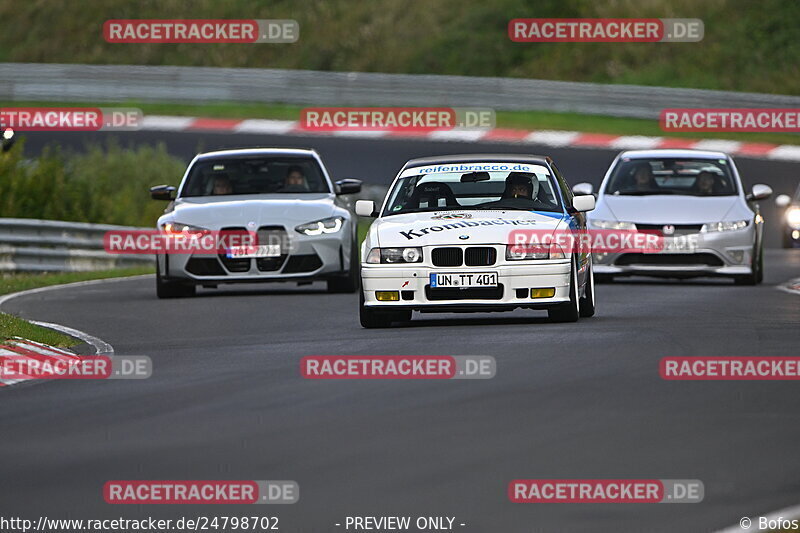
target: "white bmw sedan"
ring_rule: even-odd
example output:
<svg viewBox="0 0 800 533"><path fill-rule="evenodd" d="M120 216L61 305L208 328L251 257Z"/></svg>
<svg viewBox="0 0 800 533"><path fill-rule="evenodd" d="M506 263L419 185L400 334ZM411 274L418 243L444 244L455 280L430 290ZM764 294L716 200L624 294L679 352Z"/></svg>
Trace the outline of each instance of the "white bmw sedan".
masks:
<svg viewBox="0 0 800 533"><path fill-rule="evenodd" d="M225 249L216 254L157 254L156 290L159 298L193 296L197 286L212 287L226 283L291 281L301 283L324 280L330 292L354 292L358 284L358 253L355 217L336 199L339 195L359 192L361 181L346 179L333 183L318 154L314 150L291 149L240 149L198 154L190 164L179 187L160 186L151 188L151 197L171 202L158 221L158 229L164 233L187 234L209 232L246 232L257 235L260 245Z"/></svg>
<svg viewBox="0 0 800 533"><path fill-rule="evenodd" d="M763 278L763 221L756 202L772 195L771 188L763 184L754 185L750 191L745 191L735 164L731 157L722 152L687 150L640 150L621 152L610 166L599 189L596 208L589 216L589 230L648 230L663 234L663 248L657 253L594 253L594 268L598 280L609 280L616 276L640 275L674 277L717 276L732 278L738 284L758 284ZM592 186L586 182L573 187L574 194L592 194Z"/></svg>
<svg viewBox="0 0 800 533"><path fill-rule="evenodd" d="M431 312L473 312L502 311L524 308L546 310L553 321L572 321L595 314L594 287L590 254L556 248L546 249L513 245L512 232L534 232L546 236L585 228L585 213L594 207L593 196L573 197L563 177L550 157L502 154L498 155L455 155L411 160L400 170L379 210L372 201L356 201L356 213L376 217L362 246L360 321L365 328L385 327L411 319L412 311Z"/></svg>

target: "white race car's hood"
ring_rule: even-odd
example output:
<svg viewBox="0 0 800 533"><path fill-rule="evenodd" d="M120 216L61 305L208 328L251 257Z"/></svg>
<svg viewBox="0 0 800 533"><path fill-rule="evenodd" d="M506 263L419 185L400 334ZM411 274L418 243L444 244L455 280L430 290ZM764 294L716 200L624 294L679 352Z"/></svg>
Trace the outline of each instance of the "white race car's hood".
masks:
<svg viewBox="0 0 800 533"><path fill-rule="evenodd" d="M559 224L564 225L562 214L524 211L495 211L481 210L479 211L449 211L414 213L390 216L378 219L375 224L379 246L384 247L407 246L495 244L505 244L509 242L509 233L514 230L525 230L554 231Z"/></svg>
<svg viewBox="0 0 800 533"><path fill-rule="evenodd" d="M671 195L625 196L604 195L600 203L619 221L647 224L694 224L723 221L726 214L740 201L738 196L701 197L693 196ZM590 218L600 219L604 216L603 209L599 209L594 213L590 213Z"/></svg>
<svg viewBox="0 0 800 533"><path fill-rule="evenodd" d="M333 216L334 208L333 195L321 193L287 197L285 194L259 195L236 195L221 197L198 197L182 198L176 201L174 209L170 215L174 221L214 230L224 227L237 226L245 227L252 222L257 227L264 225L284 225L288 227Z"/></svg>

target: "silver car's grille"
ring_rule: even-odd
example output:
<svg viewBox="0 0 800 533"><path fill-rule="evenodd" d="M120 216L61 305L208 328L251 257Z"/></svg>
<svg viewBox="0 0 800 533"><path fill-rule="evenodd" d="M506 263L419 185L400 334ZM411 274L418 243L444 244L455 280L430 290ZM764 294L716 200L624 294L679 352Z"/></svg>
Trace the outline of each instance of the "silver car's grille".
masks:
<svg viewBox="0 0 800 533"><path fill-rule="evenodd" d="M637 223L636 226L637 230L643 230L663 232L665 236L676 235L685 235L699 233L704 225L702 224L641 224Z"/></svg>

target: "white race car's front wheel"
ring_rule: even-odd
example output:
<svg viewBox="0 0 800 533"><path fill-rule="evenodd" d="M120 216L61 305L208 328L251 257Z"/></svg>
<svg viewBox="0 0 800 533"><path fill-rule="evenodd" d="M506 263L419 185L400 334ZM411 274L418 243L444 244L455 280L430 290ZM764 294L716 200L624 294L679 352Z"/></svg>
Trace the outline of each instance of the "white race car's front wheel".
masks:
<svg viewBox="0 0 800 533"><path fill-rule="evenodd" d="M587 275L584 287L584 295L579 302L579 309L580 317L592 317L595 313L595 289L593 267L593 261L590 255L587 267Z"/></svg>
<svg viewBox="0 0 800 533"><path fill-rule="evenodd" d="M572 264L570 280L570 290L569 294L570 300L548 310L548 316L551 321L556 322L576 322L580 316L580 303L576 261L573 260Z"/></svg>

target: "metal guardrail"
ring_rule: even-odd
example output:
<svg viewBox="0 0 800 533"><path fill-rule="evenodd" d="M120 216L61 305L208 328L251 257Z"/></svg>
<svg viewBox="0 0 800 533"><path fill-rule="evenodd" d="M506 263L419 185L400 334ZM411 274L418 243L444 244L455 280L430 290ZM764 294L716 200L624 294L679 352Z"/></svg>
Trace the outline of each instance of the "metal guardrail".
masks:
<svg viewBox="0 0 800 533"><path fill-rule="evenodd" d="M663 108L800 107L800 97L796 96L626 85L566 82L513 78L333 72L294 70L198 67L14 63L0 63L0 100L113 102L126 100L178 102L262 102L310 105L344 106L365 105L486 107L498 110L540 110L655 119Z"/></svg>
<svg viewBox="0 0 800 533"><path fill-rule="evenodd" d="M0 271L27 272L57 272L101 270L154 264L154 257L150 255L123 255L109 254L103 250L103 236L108 230L143 229L123 226L30 219L0 218Z"/></svg>

